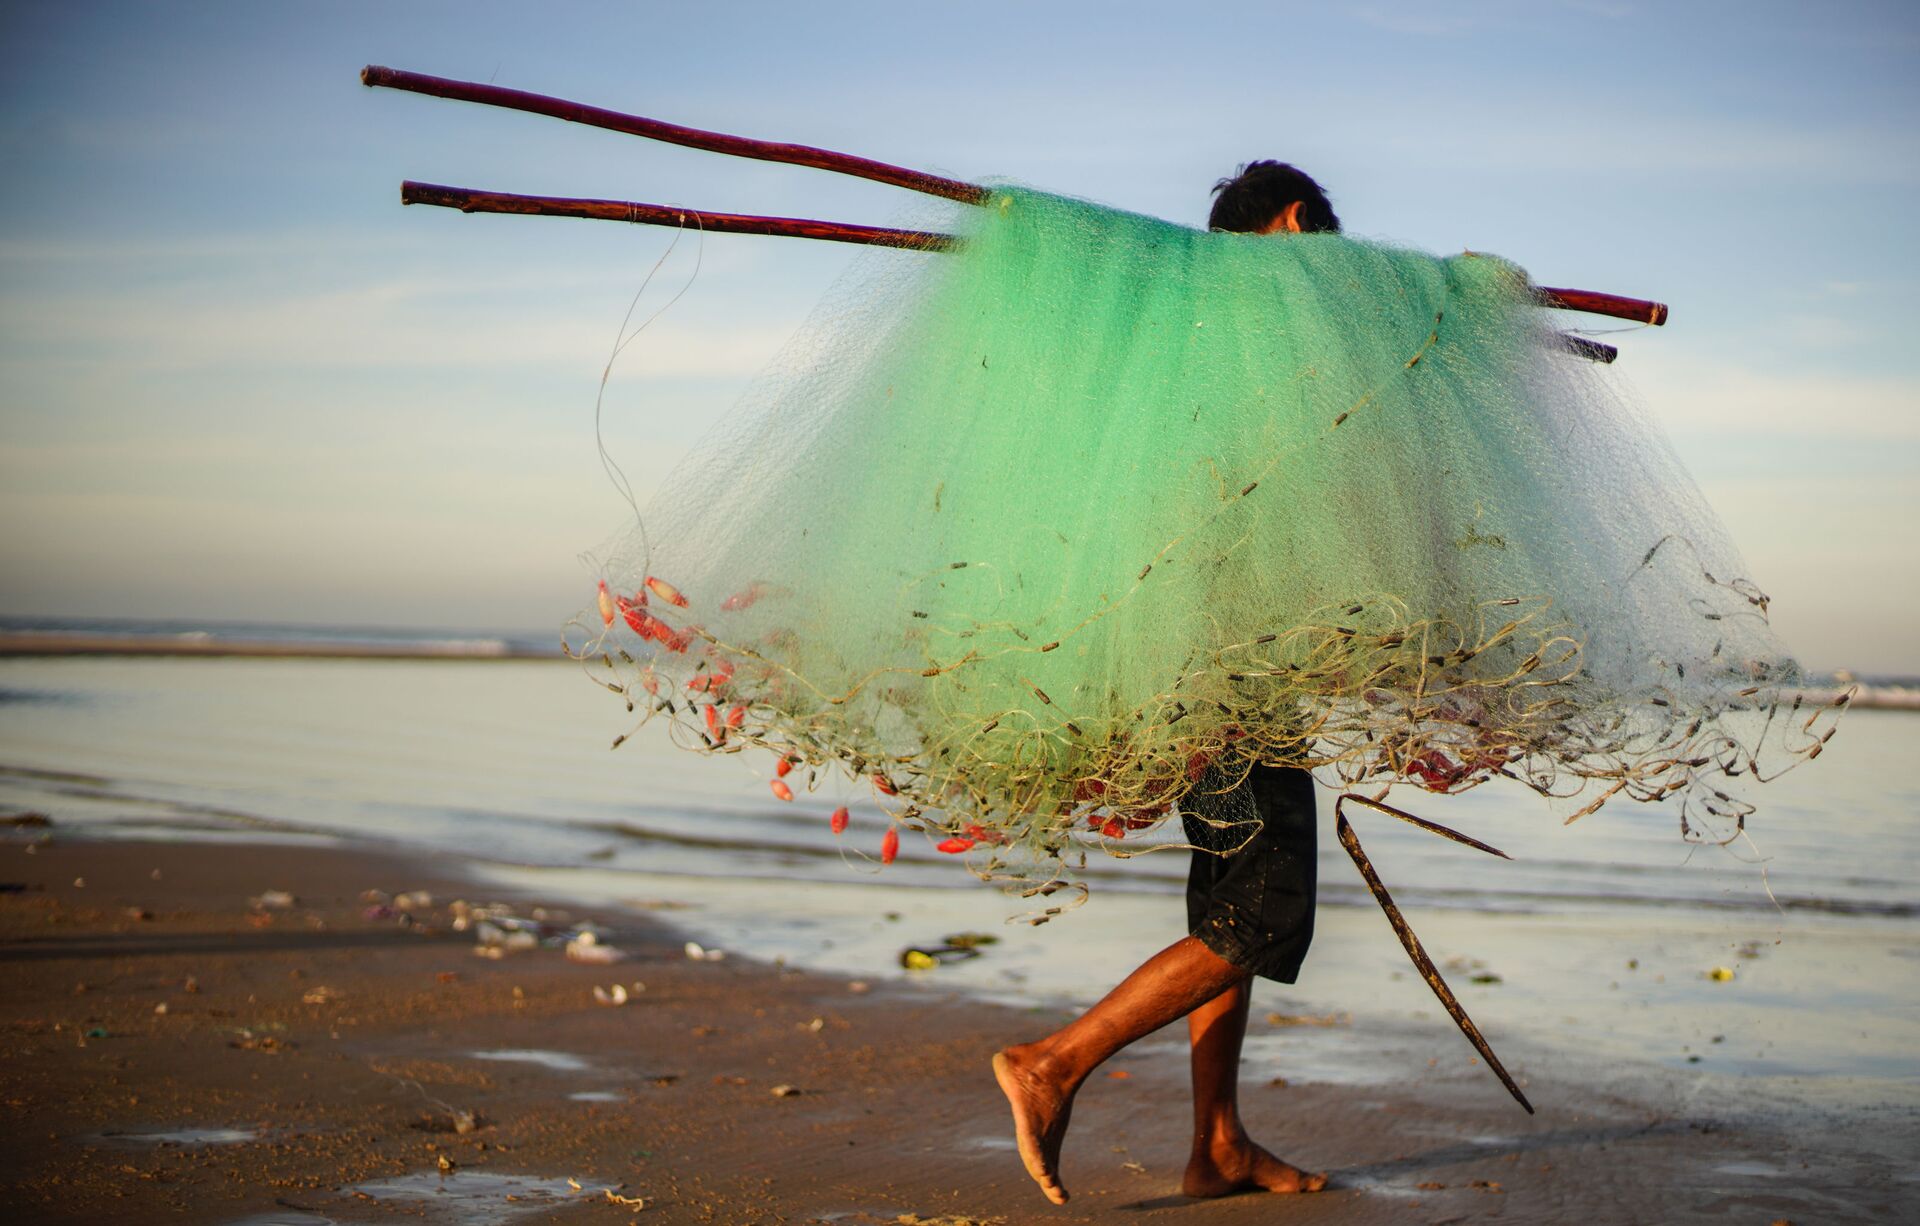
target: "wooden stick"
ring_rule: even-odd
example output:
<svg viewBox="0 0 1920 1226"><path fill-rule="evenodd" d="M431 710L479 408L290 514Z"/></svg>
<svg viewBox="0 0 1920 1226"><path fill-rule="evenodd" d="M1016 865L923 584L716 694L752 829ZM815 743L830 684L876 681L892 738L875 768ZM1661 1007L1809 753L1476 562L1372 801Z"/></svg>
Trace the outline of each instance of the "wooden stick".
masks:
<svg viewBox="0 0 1920 1226"><path fill-rule="evenodd" d="M1617 347L1568 333L1559 333L1556 338L1561 347L1576 355L1601 364L1610 364L1617 359L1619 352Z"/></svg>
<svg viewBox="0 0 1920 1226"><path fill-rule="evenodd" d="M1598 292L1563 288L1537 287L1536 291L1544 306L1627 319L1655 326L1665 325L1670 309L1663 303Z"/></svg>
<svg viewBox="0 0 1920 1226"><path fill-rule="evenodd" d="M957 241L950 235L806 219L720 213L616 200L516 195L408 181L402 184L401 203L448 207L470 212L574 217L689 228L710 231L796 237L905 248L946 250Z"/></svg>
<svg viewBox="0 0 1920 1226"><path fill-rule="evenodd" d="M808 238L902 248L945 251L959 246L956 235L816 220L719 213L620 200L525 195L406 181L401 188L402 203L455 208L464 212L559 216L672 226L696 224L707 230ZM1574 290L1542 290L1543 305L1560 306L1558 301L1547 301L1543 295L1578 296L1589 305L1565 308L1641 319L1645 306L1660 306L1618 296ZM1568 335L1564 340L1570 350L1600 362L1610 362L1618 355L1614 347ZM1609 304L1629 304L1616 310Z"/></svg>
<svg viewBox="0 0 1920 1226"><path fill-rule="evenodd" d="M1335 800L1336 833L1418 971L1465 1036L1521 1106L1531 1115L1535 1110L1458 1001L1378 877L1342 810L1347 800L1373 808L1453 840L1508 859L1503 852L1444 827L1359 794L1347 793Z"/></svg>
<svg viewBox="0 0 1920 1226"><path fill-rule="evenodd" d="M524 91L371 65L361 70L363 84L532 113L688 147L751 159L813 167L977 205L991 195L987 188L869 159L806 145L766 141L693 128ZM1591 291L1543 287L1537 291L1544 305L1662 325L1669 313L1665 304ZM787 234L902 247L943 246L924 242L921 235L909 240L883 238L877 228L809 222L819 233L782 228L746 229L742 232ZM465 211L530 212L624 220L649 220L600 212L585 213L531 208L485 208L456 204ZM835 232L842 229L869 236L855 237ZM484 193L500 200L515 199L502 194ZM419 203L446 203L421 199Z"/></svg>
<svg viewBox="0 0 1920 1226"><path fill-rule="evenodd" d="M980 186L859 157L805 145L765 141L702 130L527 92L370 65L363 69L361 79L366 86L392 88L450 99L523 111L687 147L752 159L813 167L973 204L984 202L989 192Z"/></svg>

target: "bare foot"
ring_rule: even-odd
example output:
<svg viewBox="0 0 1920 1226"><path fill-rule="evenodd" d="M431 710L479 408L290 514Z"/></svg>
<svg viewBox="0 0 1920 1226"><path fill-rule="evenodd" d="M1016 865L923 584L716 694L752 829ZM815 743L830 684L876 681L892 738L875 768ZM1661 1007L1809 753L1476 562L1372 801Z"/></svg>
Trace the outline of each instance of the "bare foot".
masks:
<svg viewBox="0 0 1920 1226"><path fill-rule="evenodd" d="M1028 1047L1015 1046L994 1055L992 1063L995 1075L1012 1108L1019 1154L1028 1172L1051 1202L1063 1205L1069 1196L1058 1176L1060 1149L1069 1124L1075 1091L1044 1075Z"/></svg>
<svg viewBox="0 0 1920 1226"><path fill-rule="evenodd" d="M1259 1190L1280 1193L1308 1193L1321 1191L1327 1184L1326 1174L1305 1172L1279 1159L1243 1135L1238 1137L1218 1139L1203 1147L1197 1147L1183 1178L1182 1192L1189 1197L1208 1198L1230 1195L1237 1192Z"/></svg>

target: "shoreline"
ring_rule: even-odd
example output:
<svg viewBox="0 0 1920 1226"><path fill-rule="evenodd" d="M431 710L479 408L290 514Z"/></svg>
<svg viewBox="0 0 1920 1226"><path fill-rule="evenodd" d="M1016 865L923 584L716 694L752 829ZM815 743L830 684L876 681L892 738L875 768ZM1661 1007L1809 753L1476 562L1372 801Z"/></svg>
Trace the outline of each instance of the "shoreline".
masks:
<svg viewBox="0 0 1920 1226"><path fill-rule="evenodd" d="M174 634L141 634L80 631L0 630L0 659L71 658L75 657L347 659L352 660L571 661L561 649L530 649L523 641L496 635L465 635L433 640L365 642L324 639L223 638L212 632L186 631ZM1920 691L1902 686L1836 681L1832 687L1796 691L1810 705L1828 705L1851 690L1851 709L1920 711Z"/></svg>
<svg viewBox="0 0 1920 1226"><path fill-rule="evenodd" d="M42 1221L97 1221L136 1205L191 1221L375 1221L428 1208L447 1220L630 1220L602 1191L647 1199L642 1221L892 1221L906 1213L964 1222L1093 1221L1121 1208L1180 1223L1250 1222L1278 1208L1258 1195L1195 1203L1177 1195L1188 1130L1183 1028L1175 1025L1123 1053L1082 1091L1063 1169L1074 1200L1051 1209L1020 1169L987 1058L1060 1022L1058 1007L985 1002L946 980L861 979L746 959L690 960L674 912L555 899L469 864L371 844L160 843L87 839L58 828L28 857L26 829L0 840L10 890L0 897L0 954L14 986L0 1010L12 1046L0 1076L15 1121L7 1144L19 1202ZM1283 1049L1331 1037L1343 1058L1386 1073L1385 1080L1337 1083L1295 1073L1286 1087L1247 1079L1242 1104L1252 1134L1298 1164L1333 1169L1335 1188L1284 1206L1301 1222L1428 1222L1510 1214L1527 1221L1872 1220L1920 1205L1920 1174L1899 1161L1888 1118L1840 1121L1811 1106L1791 1120L1742 1108L1738 1095L1674 1096L1643 1076L1582 1088L1561 1070L1539 1117L1522 1117L1484 1070L1420 1058L1457 1038L1423 1025L1411 1050L1390 1026L1297 1026L1267 1035ZM628 961L587 966L545 947L484 959L448 919L454 897L593 919ZM418 924L368 912L367 890L432 892ZM1503 1058L1538 1077L1552 1053L1497 1036ZM591 989L620 983L631 995L626 1006L598 1004ZM292 893L293 906L250 905L273 889ZM192 1129L230 1130L186 1140L142 1139ZM458 1111L475 1113L478 1129L454 1132Z"/></svg>
<svg viewBox="0 0 1920 1226"><path fill-rule="evenodd" d="M88 657L203 658L228 657L257 658L417 660L568 660L559 650L529 651L504 638L476 636L417 642L354 642L327 640L222 638L209 633L185 632L175 635L143 635L66 632L17 631L0 633L0 658Z"/></svg>

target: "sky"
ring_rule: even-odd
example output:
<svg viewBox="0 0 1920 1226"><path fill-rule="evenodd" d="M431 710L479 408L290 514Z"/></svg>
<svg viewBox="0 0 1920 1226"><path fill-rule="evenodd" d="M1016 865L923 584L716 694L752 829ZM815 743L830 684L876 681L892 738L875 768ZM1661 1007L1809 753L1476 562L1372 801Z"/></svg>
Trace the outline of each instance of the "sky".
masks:
<svg viewBox="0 0 1920 1226"><path fill-rule="evenodd" d="M361 86L368 62L527 89L723 131L825 146L968 179L1007 178L1199 226L1213 181L1251 157L1293 160L1327 185L1348 231L1438 251L1490 250L1525 265L1539 282L1663 299L1671 324L1622 334L1615 375L1660 422L1736 539L1785 639L1809 666L1920 674L1920 226L1920 11L1908 4L1528 0L1434 3L790 5L282 3L5 5L0 15L0 614L340 623L464 630L557 628L591 592L579 555L619 527L625 510L594 454L594 392L627 303L675 237L669 230L400 207L400 180L889 224L913 215L907 192L804 169L742 162L519 114ZM606 442L644 493L734 400L855 256L838 244L720 235L673 251L644 303L688 291L620 360L606 400Z"/></svg>

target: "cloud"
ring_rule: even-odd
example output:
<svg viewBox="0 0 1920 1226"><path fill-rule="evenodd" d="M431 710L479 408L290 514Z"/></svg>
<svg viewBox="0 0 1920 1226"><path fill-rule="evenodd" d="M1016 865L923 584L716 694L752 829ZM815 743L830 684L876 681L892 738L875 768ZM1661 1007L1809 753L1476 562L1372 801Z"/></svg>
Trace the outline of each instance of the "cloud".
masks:
<svg viewBox="0 0 1920 1226"><path fill-rule="evenodd" d="M1568 10L1590 18L1621 20L1635 15L1635 6L1613 0L1555 0L1547 5L1534 0L1478 0L1472 3L1457 3L1443 8L1432 4L1368 4L1350 10L1352 16L1364 24L1390 33L1430 37L1449 37L1474 32L1531 24L1543 9Z"/></svg>
<svg viewBox="0 0 1920 1226"><path fill-rule="evenodd" d="M1573 11L1608 20L1623 20L1636 16L1638 11L1634 4L1611 2L1607 0L1559 0L1559 6Z"/></svg>
<svg viewBox="0 0 1920 1226"><path fill-rule="evenodd" d="M1664 428L1674 434L1726 432L1788 440L1797 437L1867 441L1920 441L1920 377L1851 375L1822 372L1769 372L1738 365L1664 356L1650 348L1635 352L1632 382ZM1853 337L1851 332L1835 332L1835 336Z"/></svg>
<svg viewBox="0 0 1920 1226"><path fill-rule="evenodd" d="M1361 22L1376 29L1396 34L1451 37L1485 25L1484 15L1459 12L1442 13L1425 6L1418 10L1392 10L1374 4L1353 9L1352 15Z"/></svg>
<svg viewBox="0 0 1920 1226"><path fill-rule="evenodd" d="M1777 318L1775 325L1781 338L1811 349L1852 349L1885 340L1885 328L1864 322L1858 319L1807 313L1791 313Z"/></svg>
<svg viewBox="0 0 1920 1226"><path fill-rule="evenodd" d="M109 362L123 375L203 371L424 369L527 368L558 364L596 373L605 360L620 314L549 291L511 311L501 310L501 287L425 279L383 281L349 289L230 294L223 292L170 300L166 295L78 294L0 299L0 328L9 336L7 367L90 367ZM751 319L752 312L728 324L663 317L623 357L625 370L674 377L735 377L763 362L792 329L795 320Z"/></svg>
<svg viewBox="0 0 1920 1226"><path fill-rule="evenodd" d="M1920 537L1887 531L1887 525L1920 522L1920 476L1874 479L1771 475L1761 478L1707 481L1702 489L1740 547L1751 576L1772 598L1771 622L1804 662L1821 667L1851 667L1865 671L1920 672L1920 634L1915 633L1912 609L1920 603Z"/></svg>

